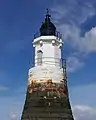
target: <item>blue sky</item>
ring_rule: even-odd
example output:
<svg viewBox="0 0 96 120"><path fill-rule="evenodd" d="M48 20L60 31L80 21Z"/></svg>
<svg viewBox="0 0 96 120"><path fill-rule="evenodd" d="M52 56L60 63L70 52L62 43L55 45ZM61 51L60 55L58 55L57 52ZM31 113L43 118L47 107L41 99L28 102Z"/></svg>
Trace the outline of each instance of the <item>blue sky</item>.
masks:
<svg viewBox="0 0 96 120"><path fill-rule="evenodd" d="M43 1L37 0L0 0L0 118L3 120L14 120L19 119L21 114L24 103L27 84L28 69L33 65L34 55L34 50L32 47L33 35L38 32L46 13L46 8L49 8L52 17L51 18L57 28L57 30L61 32L63 36L64 45L62 49L63 49L63 57L67 59L67 68L68 74L67 72L68 79L70 98L71 103L72 107L76 120L80 120L81 118L85 120L94 120L94 117L96 117L96 97L95 93L96 89L96 67L95 63L96 59L96 1L94 0L65 0L41 0ZM87 117L90 113L90 117L88 119Z"/></svg>

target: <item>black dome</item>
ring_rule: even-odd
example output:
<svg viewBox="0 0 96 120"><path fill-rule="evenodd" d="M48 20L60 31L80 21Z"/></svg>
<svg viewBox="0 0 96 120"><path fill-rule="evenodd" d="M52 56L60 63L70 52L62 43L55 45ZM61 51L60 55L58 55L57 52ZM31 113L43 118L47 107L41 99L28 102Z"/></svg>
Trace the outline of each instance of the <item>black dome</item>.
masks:
<svg viewBox="0 0 96 120"><path fill-rule="evenodd" d="M46 17L44 22L42 24L40 30L40 35L43 36L51 35L55 35L56 31L56 27L54 25L50 20L50 16L51 17L48 12L48 10L46 16Z"/></svg>

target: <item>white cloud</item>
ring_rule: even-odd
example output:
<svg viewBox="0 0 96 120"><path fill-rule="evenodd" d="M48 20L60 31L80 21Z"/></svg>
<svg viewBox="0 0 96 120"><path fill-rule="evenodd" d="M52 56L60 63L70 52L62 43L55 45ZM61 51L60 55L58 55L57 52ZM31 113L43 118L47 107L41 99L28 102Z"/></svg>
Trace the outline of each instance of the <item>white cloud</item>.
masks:
<svg viewBox="0 0 96 120"><path fill-rule="evenodd" d="M75 72L76 71L82 67L83 67L84 63L80 61L79 60L78 58L73 56L69 56L67 59L67 71L70 72Z"/></svg>
<svg viewBox="0 0 96 120"><path fill-rule="evenodd" d="M89 17L93 16L96 12L96 10L95 12L96 8L92 6L94 5L93 4L91 1L90 3L87 1L73 0L69 1L71 0L65 0L65 1L61 3L59 2L55 4L51 7L51 11L53 12L53 15L52 15L55 21L58 21L59 24L59 21L58 20L64 19L64 21L69 21L69 23L80 24L86 21Z"/></svg>
<svg viewBox="0 0 96 120"><path fill-rule="evenodd" d="M85 35L82 39L81 37L81 42L80 43L82 44L78 44L78 47L80 50L81 51L88 53L96 52L96 27L92 28L89 32L85 33Z"/></svg>
<svg viewBox="0 0 96 120"><path fill-rule="evenodd" d="M74 109L72 110L78 109L82 111L88 111L92 108L91 107L83 105L78 105L74 106Z"/></svg>
<svg viewBox="0 0 96 120"><path fill-rule="evenodd" d="M18 97L17 95L15 96L6 97L8 96L4 97L1 98L0 96L0 118L3 120L19 120L20 119L23 107L25 98L24 94L24 92L22 96L21 93Z"/></svg>
<svg viewBox="0 0 96 120"><path fill-rule="evenodd" d="M24 87L25 89L25 86L15 91L13 89L13 95L8 96L4 95L6 96L0 96L0 118L3 120L20 120L22 112L23 106L24 106L25 98L25 92L26 94Z"/></svg>
<svg viewBox="0 0 96 120"><path fill-rule="evenodd" d="M84 37L81 37L80 34L80 29L78 27L64 24L63 24L58 27L63 34L64 32L64 40L66 43L67 41L69 45L76 51L80 54L81 53L86 54L94 52L96 52L96 27L92 28L90 31L85 33Z"/></svg>
<svg viewBox="0 0 96 120"><path fill-rule="evenodd" d="M92 1L91 3L84 1L74 0L70 1L70 0L67 1L65 0L64 4L59 4L59 3L52 6L51 10L53 14L52 15L53 19L56 23L58 25L56 25L59 31L63 34L64 38L63 38L64 40L70 48L70 49L79 54L74 56L74 52L73 54L73 55L67 57L69 65L68 68L70 72L73 72L80 68L82 68L84 64L85 63L81 62L81 58L82 58L87 55L91 53L96 52L96 27L92 28L89 32L86 32L84 36L81 36L81 30L79 26L83 23L89 18L95 15L96 13L96 8L94 7ZM71 66L70 64L71 62Z"/></svg>
<svg viewBox="0 0 96 120"><path fill-rule="evenodd" d="M95 94L96 88L96 84L92 84L90 85L86 85L74 87L69 87L69 92L71 96L70 95L70 100L72 104L72 109L74 116L76 120L95 120L96 118L96 103L95 105L96 101L96 97Z"/></svg>
<svg viewBox="0 0 96 120"><path fill-rule="evenodd" d="M17 117L16 113L11 113L10 118L12 120L18 120Z"/></svg>
<svg viewBox="0 0 96 120"><path fill-rule="evenodd" d="M0 92L8 91L10 89L8 87L4 86L0 86Z"/></svg>
<svg viewBox="0 0 96 120"><path fill-rule="evenodd" d="M92 108L92 107L85 105L76 105L74 106L73 107L73 112L76 120L82 120L80 119L85 120L95 120L96 118L96 108Z"/></svg>
<svg viewBox="0 0 96 120"><path fill-rule="evenodd" d="M76 50L83 53L87 53L96 52L96 27L92 28L90 31L85 33L84 37L80 36L81 30L77 24L81 23L81 21L85 21L91 16L95 15L96 13L95 9L92 4L93 3L89 4L87 3L89 2L80 2L77 0L77 1L75 0L71 0L75 2L71 2L69 1L64 3L64 6L60 4L56 5L58 4L55 5L51 8L53 15L52 15L54 20L57 21L58 24L57 25L58 28L64 36L64 41L69 43L70 46ZM67 24L65 19L67 19L68 23ZM80 7L80 10L77 10L79 9ZM61 19L62 21L62 22L60 21ZM77 7L78 9L76 9ZM81 13L80 11L81 9Z"/></svg>

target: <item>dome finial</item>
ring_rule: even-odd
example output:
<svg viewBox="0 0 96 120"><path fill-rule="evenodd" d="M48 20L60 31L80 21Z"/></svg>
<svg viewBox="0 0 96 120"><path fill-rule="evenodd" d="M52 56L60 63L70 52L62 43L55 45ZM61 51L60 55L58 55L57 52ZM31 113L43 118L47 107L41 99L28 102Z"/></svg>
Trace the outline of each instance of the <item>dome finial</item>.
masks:
<svg viewBox="0 0 96 120"><path fill-rule="evenodd" d="M49 9L48 8L46 9L47 13L46 11L47 15L49 15Z"/></svg>
<svg viewBox="0 0 96 120"><path fill-rule="evenodd" d="M46 18L50 18L51 16L49 13L49 9L47 7L46 12Z"/></svg>

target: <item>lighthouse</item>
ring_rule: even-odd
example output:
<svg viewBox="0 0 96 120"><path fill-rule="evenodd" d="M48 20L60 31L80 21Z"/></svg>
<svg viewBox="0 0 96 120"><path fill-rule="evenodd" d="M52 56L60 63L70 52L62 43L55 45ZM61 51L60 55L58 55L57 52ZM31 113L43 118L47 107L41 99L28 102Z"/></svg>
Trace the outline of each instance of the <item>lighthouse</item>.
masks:
<svg viewBox="0 0 96 120"><path fill-rule="evenodd" d="M35 34L34 37L32 44L35 50L34 63L34 67L30 68L28 72L28 85L27 89L25 102L21 118L21 120L74 120L73 117L71 108L69 100L68 91L67 79L66 72L66 60L62 58L61 51L64 52L61 50L63 43L61 33L57 32L55 25L51 22L51 16L47 9L47 11L44 22L42 24L39 30L39 34Z"/></svg>

